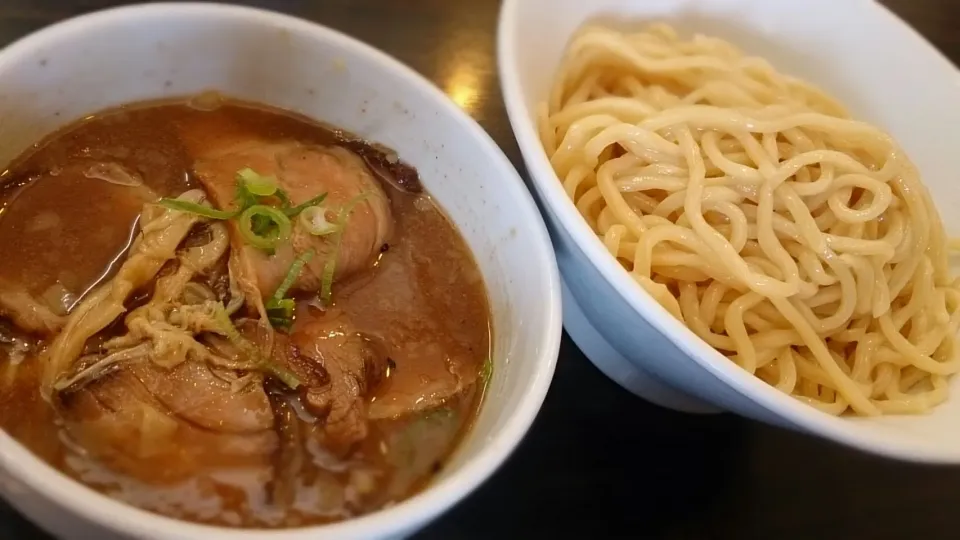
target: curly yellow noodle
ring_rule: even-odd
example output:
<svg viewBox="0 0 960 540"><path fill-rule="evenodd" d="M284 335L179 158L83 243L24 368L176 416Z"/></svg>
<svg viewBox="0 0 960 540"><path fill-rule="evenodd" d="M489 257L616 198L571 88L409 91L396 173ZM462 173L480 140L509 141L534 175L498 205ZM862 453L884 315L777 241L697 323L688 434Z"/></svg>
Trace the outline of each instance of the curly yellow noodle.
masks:
<svg viewBox="0 0 960 540"><path fill-rule="evenodd" d="M947 238L937 212L915 168L892 137L872 125L850 119L840 104L813 86L780 73L762 59L744 56L730 43L700 35L685 41L668 25L658 24L638 33L622 33L602 27L583 28L570 42L549 98L537 108L540 138L566 193L606 247L645 291L703 340L746 370L774 387L829 414L880 415L924 412L947 399L947 378L960 370L955 341L960 325L960 281L950 275L948 256L960 248L960 241Z"/></svg>

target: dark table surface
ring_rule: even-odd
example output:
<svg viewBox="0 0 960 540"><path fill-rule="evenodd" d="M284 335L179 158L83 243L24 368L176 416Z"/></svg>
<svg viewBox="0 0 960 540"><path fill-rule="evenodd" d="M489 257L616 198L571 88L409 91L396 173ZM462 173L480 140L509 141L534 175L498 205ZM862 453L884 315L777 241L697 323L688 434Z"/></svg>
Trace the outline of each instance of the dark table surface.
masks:
<svg viewBox="0 0 960 540"><path fill-rule="evenodd" d="M419 539L584 537L588 538L659 538L816 539L957 538L956 512L960 511L960 469L907 465L884 460L801 435L728 415L702 417L681 415L655 407L623 391L593 367L570 340L565 337L555 378L544 406L529 435L505 466L475 493L419 535ZM478 77L479 92L474 100L463 105L493 137L521 172L522 161L501 101L495 62L495 31L499 0L263 0L244 2L300 16L346 32L392 54L442 87L466 63ZM114 0L0 0L0 46L57 20L96 9L133 2ZM955 62L960 62L960 3L956 0L885 0L887 5L922 33ZM0 502L0 539L46 538L34 527Z"/></svg>

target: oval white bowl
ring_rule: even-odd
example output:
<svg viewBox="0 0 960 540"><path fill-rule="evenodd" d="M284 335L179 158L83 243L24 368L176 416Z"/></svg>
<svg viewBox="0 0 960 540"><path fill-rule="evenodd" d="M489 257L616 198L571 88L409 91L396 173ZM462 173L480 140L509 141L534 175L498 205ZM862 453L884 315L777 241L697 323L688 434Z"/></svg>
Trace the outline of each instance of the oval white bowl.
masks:
<svg viewBox="0 0 960 540"><path fill-rule="evenodd" d="M811 433L875 453L906 460L960 463L960 378L952 379L950 400L928 415L873 418L835 418L802 404L736 367L664 310L632 281L625 270L612 258L564 192L539 141L534 118L536 104L545 100L569 37L586 22L599 19L629 26L657 20L669 22L682 31L703 33L727 39L751 54L764 56L780 70L816 83L845 103L856 117L878 124L896 136L919 167L950 233L960 234L960 212L960 191L955 181L960 162L955 126L960 125L960 72L908 25L873 0L715 0L708 2L693 0L504 0L498 31L498 58L503 92L510 120L550 229L564 280L589 322L627 362L678 390L744 416Z"/></svg>
<svg viewBox="0 0 960 540"><path fill-rule="evenodd" d="M71 120L113 106L139 100L194 94L212 88L233 96L300 112L391 147L420 171L424 185L458 227L473 252L483 274L492 309L494 374L478 419L440 476L422 493L382 511L332 525L276 531L240 530L195 525L144 512L95 492L46 465L5 433L0 432L0 494L35 522L62 538L115 538L231 540L382 539L408 536L472 491L504 461L526 433L542 403L554 372L561 334L559 275L546 228L519 176L496 145L479 126L431 84L387 55L337 32L295 18L253 9L209 4L160 4L114 9L73 19L37 32L0 51L0 163L5 163L42 137Z"/></svg>

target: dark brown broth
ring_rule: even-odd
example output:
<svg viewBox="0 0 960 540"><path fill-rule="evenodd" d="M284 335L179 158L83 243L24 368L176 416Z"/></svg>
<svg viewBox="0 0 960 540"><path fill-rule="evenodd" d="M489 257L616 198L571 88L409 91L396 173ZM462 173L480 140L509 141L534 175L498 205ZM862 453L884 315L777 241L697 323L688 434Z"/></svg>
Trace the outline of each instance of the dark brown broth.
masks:
<svg viewBox="0 0 960 540"><path fill-rule="evenodd" d="M124 249L141 206L120 187L76 174L75 165L103 161L115 162L140 175L153 194L172 197L195 185L189 176L195 150L214 140L253 138L335 144L338 134L291 113L230 101L213 111L202 111L181 102L139 104L91 116L48 137L10 167L0 183L0 253L5 258L0 277L38 295L57 282L78 295L99 280ZM334 504L320 513L324 491L300 510L279 510L261 498L269 479L253 471L232 471L228 481L221 470L177 485L151 486L113 473L73 448L58 426L56 414L38 393L38 360L30 356L16 368L0 348L0 426L54 467L102 492L153 511L188 520L230 526L286 527L334 521L368 512L417 492L438 472L472 422L483 395L483 377L457 397L447 401L443 407L397 419L372 422L370 434L344 469L316 467L305 475L325 480L331 493L342 488L357 471L371 472L378 488L360 503ZM385 385L413 385L454 359L480 372L489 354L489 311L479 269L455 228L426 196L406 193L387 186L397 226L389 245L371 270L335 287L336 308L348 313L360 331L379 337L388 347L394 365Z"/></svg>

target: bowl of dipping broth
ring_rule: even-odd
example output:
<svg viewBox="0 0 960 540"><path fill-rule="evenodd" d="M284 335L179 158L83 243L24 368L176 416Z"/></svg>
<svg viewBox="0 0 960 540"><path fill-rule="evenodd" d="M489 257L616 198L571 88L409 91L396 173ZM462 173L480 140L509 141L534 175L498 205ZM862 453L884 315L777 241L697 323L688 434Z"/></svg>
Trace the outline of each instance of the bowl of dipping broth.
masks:
<svg viewBox="0 0 960 540"><path fill-rule="evenodd" d="M61 538L237 539L402 538L416 531L476 488L506 459L533 423L553 375L561 333L559 274L546 227L513 167L482 129L431 84L382 52L332 30L291 17L243 7L177 3L120 8L78 17L41 30L0 51L0 74L8 82L1 92L0 251L7 261L0 273L0 409L0 494L35 523Z"/></svg>

